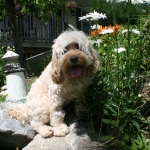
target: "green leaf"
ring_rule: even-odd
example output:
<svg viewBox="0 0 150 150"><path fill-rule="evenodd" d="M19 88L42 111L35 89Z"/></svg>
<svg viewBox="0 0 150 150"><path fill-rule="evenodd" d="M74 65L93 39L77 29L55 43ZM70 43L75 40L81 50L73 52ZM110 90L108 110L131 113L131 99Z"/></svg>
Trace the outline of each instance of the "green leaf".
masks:
<svg viewBox="0 0 150 150"><path fill-rule="evenodd" d="M126 113L136 113L137 111L138 110L128 109L123 111Z"/></svg>
<svg viewBox="0 0 150 150"><path fill-rule="evenodd" d="M116 111L112 108L110 108L112 107L108 108L113 114L111 115L116 116L118 115Z"/></svg>
<svg viewBox="0 0 150 150"><path fill-rule="evenodd" d="M122 137L123 140L127 141L129 138L129 134L128 136L125 132Z"/></svg>
<svg viewBox="0 0 150 150"><path fill-rule="evenodd" d="M119 131L122 132L124 128L124 125L120 124L118 127Z"/></svg>
<svg viewBox="0 0 150 150"><path fill-rule="evenodd" d="M112 136L110 135L106 136L100 136L100 141L107 141L115 137Z"/></svg>
<svg viewBox="0 0 150 150"><path fill-rule="evenodd" d="M116 120L114 120L102 119L103 124L104 123L114 125L112 126L117 127L117 125L118 125Z"/></svg>
<svg viewBox="0 0 150 150"><path fill-rule="evenodd" d="M138 131L140 131L140 128L139 123L135 122L137 121L132 120L130 121L134 124Z"/></svg>

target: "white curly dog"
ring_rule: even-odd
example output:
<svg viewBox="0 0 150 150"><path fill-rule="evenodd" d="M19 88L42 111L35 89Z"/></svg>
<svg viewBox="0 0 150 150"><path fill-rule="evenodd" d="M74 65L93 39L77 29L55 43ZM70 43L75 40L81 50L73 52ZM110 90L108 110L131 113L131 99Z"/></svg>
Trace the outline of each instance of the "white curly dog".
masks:
<svg viewBox="0 0 150 150"><path fill-rule="evenodd" d="M10 109L8 110L8 114L12 117L23 123L26 122L30 123L33 127L35 131L42 135L43 137L60 136L65 136L69 132L69 128L67 126L64 122L65 113L62 107L70 102L75 98L78 103L82 96L85 90L92 82L92 78L98 70L99 64L97 53L92 47L85 34L81 31L65 31L54 41L52 53L52 61L48 65L39 78L33 83L31 88L27 96L27 101L23 104L18 104ZM79 112L78 107L76 109L77 114ZM51 126L45 125L49 122Z"/></svg>

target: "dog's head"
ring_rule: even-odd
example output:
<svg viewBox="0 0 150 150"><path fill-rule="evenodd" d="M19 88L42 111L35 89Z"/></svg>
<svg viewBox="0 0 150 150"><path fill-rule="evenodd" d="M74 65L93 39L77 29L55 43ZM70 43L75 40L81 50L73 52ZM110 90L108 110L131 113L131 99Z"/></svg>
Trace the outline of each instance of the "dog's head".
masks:
<svg viewBox="0 0 150 150"><path fill-rule="evenodd" d="M65 79L65 78L74 80L79 78L82 76L89 78L93 77L97 71L99 66L99 63L97 53L92 47L90 42L88 40L84 33L80 31L67 31L63 33L53 42L55 42L53 46L52 65L52 78L54 82L58 84L62 83Z"/></svg>

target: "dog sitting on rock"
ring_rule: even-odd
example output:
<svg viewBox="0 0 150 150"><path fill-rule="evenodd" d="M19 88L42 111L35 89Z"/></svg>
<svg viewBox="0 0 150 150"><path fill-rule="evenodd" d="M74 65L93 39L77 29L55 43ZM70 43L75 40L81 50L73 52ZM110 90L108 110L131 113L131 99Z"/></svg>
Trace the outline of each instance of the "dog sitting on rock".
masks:
<svg viewBox="0 0 150 150"><path fill-rule="evenodd" d="M97 52L92 48L91 44L85 34L81 31L65 31L54 41L52 53L52 59L51 61L38 79L33 83L29 92L27 96L27 101L23 104L18 104L8 110L8 114L12 117L23 123L26 122L30 123L36 131L44 137L59 136L65 136L69 132L69 128L67 126L64 122L64 118L65 114L63 107L74 99L78 102L82 99L84 92L88 86L92 83L92 79L99 67L99 64ZM79 113L78 107L76 107L76 112ZM45 125L49 122L51 126Z"/></svg>

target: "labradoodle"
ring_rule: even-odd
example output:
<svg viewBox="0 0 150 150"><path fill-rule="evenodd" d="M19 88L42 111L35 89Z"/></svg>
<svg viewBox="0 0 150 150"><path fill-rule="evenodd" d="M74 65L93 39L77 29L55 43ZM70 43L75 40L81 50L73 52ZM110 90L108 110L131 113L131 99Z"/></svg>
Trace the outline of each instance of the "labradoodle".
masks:
<svg viewBox="0 0 150 150"><path fill-rule="evenodd" d="M85 34L81 31L65 31L54 41L52 53L52 59L51 61L38 79L32 85L27 97L25 104L18 104L8 110L8 114L12 117L23 123L26 122L30 123L33 127L35 131L42 135L43 137L60 136L65 136L69 131L68 127L64 122L65 113L62 107L72 101L72 99L76 99L76 102L79 102L83 96L84 92L88 86L92 83L92 79L98 69L99 65L98 56L96 51L92 48L91 44ZM76 107L76 112L79 113L78 107ZM50 122L51 126L45 125Z"/></svg>

